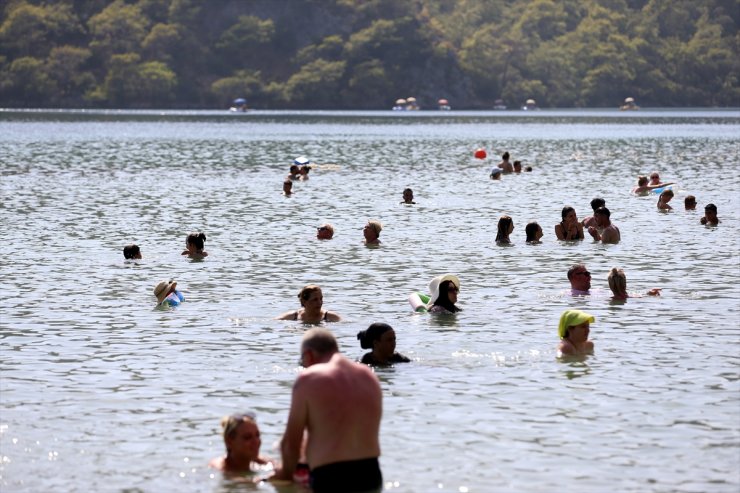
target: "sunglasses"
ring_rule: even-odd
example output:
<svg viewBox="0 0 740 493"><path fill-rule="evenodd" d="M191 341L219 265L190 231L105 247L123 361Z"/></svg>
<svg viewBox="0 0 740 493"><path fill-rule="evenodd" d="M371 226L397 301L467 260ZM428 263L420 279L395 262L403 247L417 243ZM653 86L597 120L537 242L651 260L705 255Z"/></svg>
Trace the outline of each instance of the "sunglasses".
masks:
<svg viewBox="0 0 740 493"><path fill-rule="evenodd" d="M256 421L256 415L253 411L248 411L243 413L231 415L231 418L235 420L240 421L244 419L244 418L248 418L254 421Z"/></svg>
<svg viewBox="0 0 740 493"><path fill-rule="evenodd" d="M576 272L575 275L584 275L590 277L591 277L591 273L588 271L583 271L579 272Z"/></svg>
<svg viewBox="0 0 740 493"><path fill-rule="evenodd" d="M459 288L453 285L450 285L447 290L449 292L459 292Z"/></svg>

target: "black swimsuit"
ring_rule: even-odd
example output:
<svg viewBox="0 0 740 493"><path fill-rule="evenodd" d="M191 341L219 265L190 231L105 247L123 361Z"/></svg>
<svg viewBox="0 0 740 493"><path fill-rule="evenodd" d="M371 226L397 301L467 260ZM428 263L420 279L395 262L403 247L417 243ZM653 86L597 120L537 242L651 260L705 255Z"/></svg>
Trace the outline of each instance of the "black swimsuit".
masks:
<svg viewBox="0 0 740 493"><path fill-rule="evenodd" d="M294 312L294 316L293 320L299 320L298 316L299 312L299 310L298 310ZM328 309L321 320L322 321L327 321L328 311Z"/></svg>
<svg viewBox="0 0 740 493"><path fill-rule="evenodd" d="M575 238L569 238L568 235L568 231L564 224L565 223L561 221L560 225L561 225L565 237L564 240L582 240L584 239L584 235L582 233L578 233Z"/></svg>
<svg viewBox="0 0 740 493"><path fill-rule="evenodd" d="M311 470L310 475L311 486L314 493L356 493L374 491L379 491L382 487L382 476L377 457L357 460L337 462L320 466Z"/></svg>

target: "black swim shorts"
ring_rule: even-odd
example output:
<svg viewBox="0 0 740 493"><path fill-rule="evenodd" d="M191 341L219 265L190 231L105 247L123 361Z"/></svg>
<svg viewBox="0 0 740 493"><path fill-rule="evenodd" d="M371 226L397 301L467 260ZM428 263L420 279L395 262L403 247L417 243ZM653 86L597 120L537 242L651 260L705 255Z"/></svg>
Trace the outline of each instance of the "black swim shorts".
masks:
<svg viewBox="0 0 740 493"><path fill-rule="evenodd" d="M324 465L311 470L311 486L314 493L361 493L379 491L382 487L382 475L377 458L339 462Z"/></svg>

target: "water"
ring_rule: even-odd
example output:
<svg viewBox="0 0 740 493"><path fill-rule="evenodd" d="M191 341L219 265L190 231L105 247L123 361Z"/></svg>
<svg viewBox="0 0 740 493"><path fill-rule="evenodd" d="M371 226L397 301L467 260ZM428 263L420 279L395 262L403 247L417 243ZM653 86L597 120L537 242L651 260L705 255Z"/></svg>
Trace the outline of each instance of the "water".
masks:
<svg viewBox="0 0 740 493"><path fill-rule="evenodd" d="M248 409L257 411L266 455L280 456L274 446L284 429L303 325L271 319L298 306L296 294L305 283L323 286L325 305L346 319L330 326L347 357L362 356L355 334L377 320L395 327L399 350L415 362L377 371L384 390L381 463L388 492L550 492L566 487L571 492L736 492L740 486L740 378L739 111L544 111L533 113L254 112L239 116L213 112L0 111L0 165L3 192L0 209L6 252L2 261L3 297L0 314L0 487L3 492L71 491L184 492L278 491L271 485L252 486L228 482L205 467L209 459L223 453L219 417ZM583 218L595 196L604 197L623 236L619 245L557 243L553 229L567 203ZM562 295L569 265L586 262L596 288L607 291L606 274L613 265L625 268L631 292L661 287L664 295L612 303L605 297L574 299ZM574 306L596 315L591 334L597 353L583 361L560 363L555 356L559 313ZM446 271L461 277L460 314L451 318L412 314L405 297ZM630 196L637 175L654 171L680 184L672 213L658 213L654 197ZM483 145L495 157L507 150L535 171L493 182L486 177L495 160L475 161L472 150ZM281 196L282 181L293 158L303 153L319 164L291 198ZM176 311L156 310L151 290L159 279L175 277L187 299ZM200 263L179 256L192 229L206 232L209 257ZM496 221L502 213L514 217L513 247L495 247ZM371 217L384 222L380 249L363 247L361 228ZM544 244L530 247L524 243L524 225L536 219L545 231ZM698 225L705 203L716 203L722 223L714 228ZM124 264L121 248L131 241L142 246L143 261ZM336 227L335 240L318 243L314 228L327 220ZM418 206L399 206L402 189L413 187ZM696 195L698 211L683 211L683 197Z"/></svg>

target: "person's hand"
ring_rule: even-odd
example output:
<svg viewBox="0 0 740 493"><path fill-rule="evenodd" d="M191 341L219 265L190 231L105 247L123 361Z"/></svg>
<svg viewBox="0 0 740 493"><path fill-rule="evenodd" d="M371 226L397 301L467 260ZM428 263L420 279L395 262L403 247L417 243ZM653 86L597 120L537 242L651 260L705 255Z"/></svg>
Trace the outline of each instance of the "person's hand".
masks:
<svg viewBox="0 0 740 493"><path fill-rule="evenodd" d="M660 296L661 294L661 289L659 288L655 288L648 291L647 294L651 296Z"/></svg>
<svg viewBox="0 0 740 493"><path fill-rule="evenodd" d="M596 240L598 241L600 239L598 233L598 232L595 227L591 226L588 229L589 234Z"/></svg>
<svg viewBox="0 0 740 493"><path fill-rule="evenodd" d="M705 223L706 225L707 221L706 217L702 217L700 220L700 223L704 225Z"/></svg>

